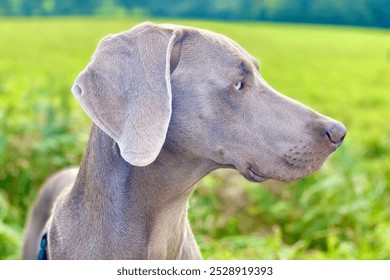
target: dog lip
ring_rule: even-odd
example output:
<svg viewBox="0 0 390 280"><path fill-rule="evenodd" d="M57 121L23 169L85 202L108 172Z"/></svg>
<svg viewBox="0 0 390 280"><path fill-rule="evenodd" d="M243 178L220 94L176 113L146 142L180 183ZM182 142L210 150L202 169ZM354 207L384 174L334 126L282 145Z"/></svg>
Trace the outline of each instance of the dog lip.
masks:
<svg viewBox="0 0 390 280"><path fill-rule="evenodd" d="M248 167L249 178L247 178L251 181L256 182L263 182L267 180L269 178L263 177L265 176L260 175L253 170L252 167Z"/></svg>

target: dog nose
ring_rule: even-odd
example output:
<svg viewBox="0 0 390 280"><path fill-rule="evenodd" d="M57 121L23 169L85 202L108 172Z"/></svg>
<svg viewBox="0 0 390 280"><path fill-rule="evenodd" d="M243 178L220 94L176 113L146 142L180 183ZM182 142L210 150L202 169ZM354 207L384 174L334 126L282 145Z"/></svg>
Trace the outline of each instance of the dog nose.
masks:
<svg viewBox="0 0 390 280"><path fill-rule="evenodd" d="M326 135L331 142L337 146L340 146L344 139L346 135L346 129L344 125L338 122L334 122L330 125L329 125L325 132Z"/></svg>

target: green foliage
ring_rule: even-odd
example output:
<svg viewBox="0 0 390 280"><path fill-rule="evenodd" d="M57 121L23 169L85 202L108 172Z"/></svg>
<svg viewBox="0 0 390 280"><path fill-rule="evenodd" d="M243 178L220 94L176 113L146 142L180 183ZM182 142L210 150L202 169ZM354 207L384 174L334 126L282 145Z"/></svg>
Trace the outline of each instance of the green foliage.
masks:
<svg viewBox="0 0 390 280"><path fill-rule="evenodd" d="M390 1L386 0L271 0L190 0L183 1L171 0L69 0L0 0L0 15L11 16L47 16L70 15L92 15L122 17L127 14L132 15L144 16L149 15L154 17L193 18L230 20L253 20L316 23L390 27Z"/></svg>
<svg viewBox="0 0 390 280"><path fill-rule="evenodd" d="M388 156L390 149L390 97L387 92L390 87L390 49L389 32L384 30L331 27L243 23L230 24L214 22L182 21L177 23L210 29L228 36L235 40L261 61L261 72L265 79L278 90L346 124L348 133L345 143L327 162L321 170L304 179L287 185L275 182L260 184L248 183L236 171L224 170L212 173L200 182L190 203L190 220L204 256L208 259L390 259L390 245L388 238L390 231L390 163ZM90 122L69 92L76 76L88 62L100 38L107 34L122 31L136 24L133 19L67 19L0 19L0 47L2 54L0 67L0 259L19 258L26 215L43 180L53 172L66 166L79 164L88 137Z"/></svg>

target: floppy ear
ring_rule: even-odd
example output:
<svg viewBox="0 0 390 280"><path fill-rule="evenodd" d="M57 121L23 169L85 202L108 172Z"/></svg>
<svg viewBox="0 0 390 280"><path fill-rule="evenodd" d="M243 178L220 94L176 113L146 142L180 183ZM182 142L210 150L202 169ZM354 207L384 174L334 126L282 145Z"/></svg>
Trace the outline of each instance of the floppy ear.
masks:
<svg viewBox="0 0 390 280"><path fill-rule="evenodd" d="M98 126L118 143L122 157L132 165L145 166L153 162L158 155L165 141L171 114L171 107L172 98L170 76L171 52L176 41L182 37L182 31L169 29L148 23L137 26L129 31L105 37L99 44L90 63L82 73L78 76L72 89L73 93L85 111L94 122Z"/></svg>

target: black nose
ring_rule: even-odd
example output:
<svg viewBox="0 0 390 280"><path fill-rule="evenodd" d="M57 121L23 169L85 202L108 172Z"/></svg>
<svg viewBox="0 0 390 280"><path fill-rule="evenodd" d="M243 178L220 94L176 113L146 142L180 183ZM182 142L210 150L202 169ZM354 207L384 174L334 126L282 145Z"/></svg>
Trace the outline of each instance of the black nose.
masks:
<svg viewBox="0 0 390 280"><path fill-rule="evenodd" d="M344 125L340 123L336 122L335 122L328 126L328 127L325 132L326 135L331 142L337 146L341 145L346 135L346 129Z"/></svg>

